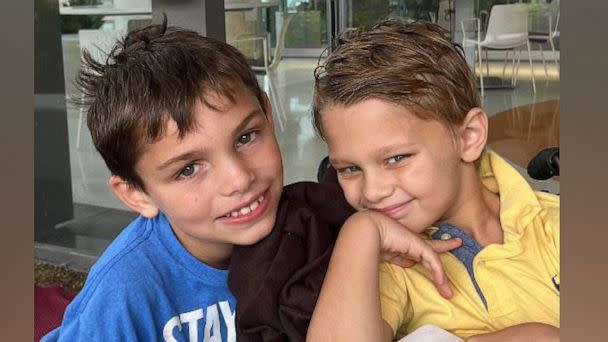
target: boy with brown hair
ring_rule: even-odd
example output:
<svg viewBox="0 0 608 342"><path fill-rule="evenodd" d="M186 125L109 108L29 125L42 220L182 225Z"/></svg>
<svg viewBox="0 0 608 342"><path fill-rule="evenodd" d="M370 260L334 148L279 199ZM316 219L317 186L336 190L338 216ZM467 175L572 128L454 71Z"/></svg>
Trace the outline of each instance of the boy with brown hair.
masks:
<svg viewBox="0 0 608 342"><path fill-rule="evenodd" d="M111 172L110 187L122 202L141 215L122 231L104 252L92 268L83 289L66 310L62 325L45 337L42 341L176 341L206 339L234 341L236 337L234 320L236 301L227 285L227 268L234 244L254 244L268 234L273 227L282 189L282 166L278 144L274 136L270 102L259 87L254 73L238 51L225 43L202 37L195 32L167 26L166 17L164 23L129 33L112 51L105 62L99 63L84 53L85 65L77 79L88 108L87 122L95 145Z"/></svg>
<svg viewBox="0 0 608 342"><path fill-rule="evenodd" d="M274 131L271 105L244 56L232 46L177 27L167 27L166 17L163 24L150 26L130 33L118 43L102 64L84 53L85 65L77 80L88 108L87 122L95 145L111 172L110 187L120 200L140 215L116 237L91 269L84 287L67 309L61 326L44 337L42 341L236 341L250 325L257 325L255 312L238 316L247 320L238 325L234 314L237 303L255 305L245 297L257 286L272 283L274 291L298 286L313 276L315 286L300 290L309 313L308 318L298 315L300 326L307 327L335 237L332 228L337 229L354 210L343 199L339 186L302 182L283 188L282 160ZM297 260L291 269L296 271L306 266L309 273L280 275L270 280L250 279L246 263L249 257L267 253L262 247L272 243L271 234L282 241L289 240L289 249L271 251L281 265ZM268 311L264 319L277 321L279 305L290 305L292 298L265 303ZM282 323L273 327L273 336L282 337L300 334L300 330L287 330ZM297 249L313 248L304 254L294 254ZM253 264L260 271L266 258ZM238 246L256 246L234 253ZM314 243L305 240L310 236Z"/></svg>
<svg viewBox="0 0 608 342"><path fill-rule="evenodd" d="M518 172L496 153L486 150L488 119L480 104L474 76L460 51L437 25L420 22L408 24L391 18L370 29L351 31L340 40L336 49L317 69L313 108L316 127L328 145L331 164L337 169L339 182L348 202L359 211L348 219L340 232L309 330L308 341L355 341L390 340L404 336L424 325L433 324L470 341L559 340L559 196L535 192ZM447 278L422 268L435 257L420 248L420 237L434 241L455 238L462 240L462 246L440 256ZM421 262L410 269L379 261L383 260L407 266L412 260ZM434 291L433 278L441 284L441 296Z"/></svg>

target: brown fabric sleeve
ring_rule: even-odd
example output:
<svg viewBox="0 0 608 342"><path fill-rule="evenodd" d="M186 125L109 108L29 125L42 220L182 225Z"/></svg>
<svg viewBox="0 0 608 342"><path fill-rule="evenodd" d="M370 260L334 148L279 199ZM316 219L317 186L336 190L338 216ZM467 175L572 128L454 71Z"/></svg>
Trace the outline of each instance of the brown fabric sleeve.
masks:
<svg viewBox="0 0 608 342"><path fill-rule="evenodd" d="M309 322L321 287L338 231L343 223L354 211L345 200L341 190L337 184L323 184L308 182L300 182L285 187L279 205L276 222L272 232L265 238L252 246L235 246L231 259L228 284L237 301L236 326L238 341L304 341Z"/></svg>

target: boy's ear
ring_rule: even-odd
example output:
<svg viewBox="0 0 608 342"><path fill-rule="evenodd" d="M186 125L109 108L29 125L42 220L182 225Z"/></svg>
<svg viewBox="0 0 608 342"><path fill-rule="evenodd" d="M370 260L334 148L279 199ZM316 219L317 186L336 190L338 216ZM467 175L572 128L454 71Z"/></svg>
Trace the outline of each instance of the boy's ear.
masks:
<svg viewBox="0 0 608 342"><path fill-rule="evenodd" d="M144 191L128 183L118 176L112 175L109 181L109 186L119 199L129 207L143 216L150 218L154 217L159 213L159 209Z"/></svg>
<svg viewBox="0 0 608 342"><path fill-rule="evenodd" d="M486 113L480 108L472 108L467 114L460 130L460 147L461 159L466 162L473 162L479 158L483 151L486 145L488 133L488 118Z"/></svg>
<svg viewBox="0 0 608 342"><path fill-rule="evenodd" d="M261 104L265 114L271 125L274 132L274 126L272 110L272 106L270 101L266 92L262 92L262 104Z"/></svg>

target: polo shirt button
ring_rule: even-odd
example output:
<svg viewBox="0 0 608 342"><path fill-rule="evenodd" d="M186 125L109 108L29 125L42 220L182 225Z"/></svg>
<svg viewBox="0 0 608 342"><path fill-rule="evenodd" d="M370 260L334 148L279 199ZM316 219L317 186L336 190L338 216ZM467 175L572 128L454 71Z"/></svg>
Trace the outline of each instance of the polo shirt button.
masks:
<svg viewBox="0 0 608 342"><path fill-rule="evenodd" d="M452 236L448 233L443 233L440 237L440 239L446 241L444 240L448 240L452 238Z"/></svg>

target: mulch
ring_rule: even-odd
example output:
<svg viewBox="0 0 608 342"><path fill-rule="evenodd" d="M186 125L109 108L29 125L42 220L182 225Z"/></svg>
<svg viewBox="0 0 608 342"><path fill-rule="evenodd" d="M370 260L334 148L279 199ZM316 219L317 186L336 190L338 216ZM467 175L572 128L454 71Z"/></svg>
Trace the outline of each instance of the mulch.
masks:
<svg viewBox="0 0 608 342"><path fill-rule="evenodd" d="M64 312L67 306L82 288L87 274L83 272L76 271L62 265L54 265L36 260L34 267L34 276L35 280L34 293L34 331L35 342L39 341L43 336L61 324Z"/></svg>
<svg viewBox="0 0 608 342"><path fill-rule="evenodd" d="M80 291L82 288L87 275L87 273L76 271L63 265L55 265L39 261L35 261L34 270L34 284L38 286L60 286L70 291Z"/></svg>

